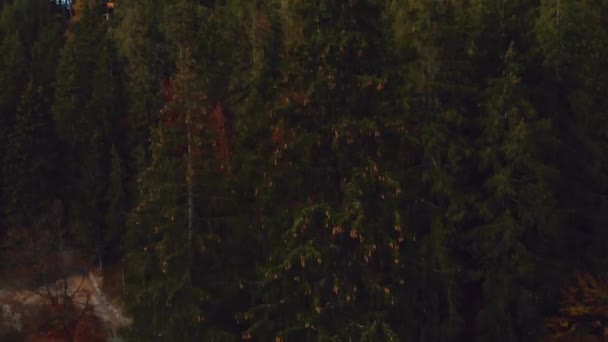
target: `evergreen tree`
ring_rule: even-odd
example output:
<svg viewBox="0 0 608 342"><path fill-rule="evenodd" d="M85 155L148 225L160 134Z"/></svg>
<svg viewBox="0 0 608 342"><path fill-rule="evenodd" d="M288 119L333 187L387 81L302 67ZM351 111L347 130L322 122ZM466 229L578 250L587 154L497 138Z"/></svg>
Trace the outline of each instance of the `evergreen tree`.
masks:
<svg viewBox="0 0 608 342"><path fill-rule="evenodd" d="M9 32L7 33L3 32L2 51L7 51L1 58L0 79L6 86L1 89L0 96L0 157L4 160L8 160L6 156L9 143L8 138L12 132L16 114L17 105L16 101L19 97L24 77L24 73L23 66L18 62L23 59L24 52L17 33ZM5 208L9 205L6 201L9 196L5 188L0 189L0 204L3 209L3 213L7 213ZM4 214L2 219L0 219L0 229L5 228L8 224L7 218ZM0 172L4 184L8 183L5 167Z"/></svg>
<svg viewBox="0 0 608 342"><path fill-rule="evenodd" d="M572 271L598 271L604 268L607 259L596 256L605 246L603 237L606 223L606 160L603 151L605 147L605 97L602 90L605 86L604 68L598 67L603 59L606 44L605 29L600 18L606 13L606 4L569 1L542 1L534 30L541 66L538 77L543 82L538 82L536 106L550 112L559 138L559 145L552 157L555 167L560 170L560 176L555 178L552 186L557 193L556 221L560 228L553 231L554 255L558 255L557 250L570 250L575 257L563 259Z"/></svg>
<svg viewBox="0 0 608 342"><path fill-rule="evenodd" d="M483 1L388 0L120 1L110 21L101 20L97 12L98 1L77 2L77 15L67 20L65 1L11 0L0 4L0 234L12 228L35 233L45 224L67 225L72 246L97 251L101 261L126 260L127 307L135 320L127 335L135 340L359 340L363 341L418 340L531 340L542 338L545 318L549 316L549 333L571 339L590 331L601 337L602 285L595 281L605 268L608 178L606 101L607 55L606 2L597 0ZM599 275L578 277L580 290L567 288L559 310L559 294L567 279L579 272ZM60 209L66 209L68 222L62 222Z"/></svg>
<svg viewBox="0 0 608 342"><path fill-rule="evenodd" d="M162 78L167 76L165 68L169 63L163 35L159 27L165 3L161 1L155 0L146 2L126 1L122 2L115 16L118 23L112 33L123 66L127 110L125 121L128 134L126 136L129 155L125 167L129 174L135 174L142 171L150 160L151 156L149 145L151 128L155 127L162 104L161 88ZM135 177L128 177L130 190L135 191L136 186Z"/></svg>
<svg viewBox="0 0 608 342"><path fill-rule="evenodd" d="M199 323L203 320L204 315L201 311L203 301L208 296L192 283L193 262L193 248L199 237L194 235L194 186L196 181L195 170L194 150L201 150L202 110L195 103L205 100L194 81L197 74L192 57L192 34L197 34L197 28L192 26L194 17L181 17L185 20L176 22L174 28L179 30L183 27L193 28L192 32L178 31L187 34L182 41L176 41L175 46L178 52L176 58L176 75L165 83L166 106L162 109L153 139L151 164L141 173L138 182L139 197L136 207L130 218L128 242L129 266L142 271L131 273L129 279L130 291L134 293L136 299L130 303L133 313L147 312L145 320L135 322L134 333L143 338L147 333L181 339L201 335ZM196 11L198 6L191 7L184 3L178 3L169 9L178 11L172 18L180 18L180 10L188 9ZM148 322L150 318L153 323L151 328Z"/></svg>
<svg viewBox="0 0 608 342"><path fill-rule="evenodd" d="M125 225L126 221L128 205L128 199L124 184L125 178L123 165L119 154L114 144L111 150L110 160L111 159L110 167L109 186L106 193L106 199L108 203L108 207L105 219L104 246L109 255L114 256L121 255L124 251L123 246Z"/></svg>
<svg viewBox="0 0 608 342"><path fill-rule="evenodd" d="M92 77L95 73L96 58L98 54L98 42L101 38L97 15L86 5L79 21L75 23L72 35L62 50L57 68L55 99L53 106L53 111L58 133L67 150L71 156L83 152L78 150L79 146L85 147L89 134L95 127L96 122L85 110L92 93ZM77 166L72 164L69 169L72 174ZM70 163L76 163L72 159Z"/></svg>
<svg viewBox="0 0 608 342"><path fill-rule="evenodd" d="M116 80L111 62L110 46L107 42L100 45L98 42L103 39L104 30L94 10L84 3L82 12L74 26L68 41L62 50L57 68L57 77L53 108L55 122L64 153L63 163L64 197L67 204L70 230L80 247L95 248L99 253L102 248L106 204L104 200L109 164L109 151L112 141L118 138L117 129L111 127L116 124L118 114Z"/></svg>
<svg viewBox="0 0 608 342"><path fill-rule="evenodd" d="M0 34L3 38L2 48L5 52L0 70L0 77L5 85L0 93L0 156L4 162L0 177L3 185L0 194L4 224L28 226L44 215L46 206L55 194L55 187L44 185L50 180L56 178L56 142L52 122L49 118L49 98L52 94L52 82L58 48L61 44L60 28L56 10L51 4L39 1L18 1L3 5L0 26Z"/></svg>
<svg viewBox="0 0 608 342"><path fill-rule="evenodd" d="M262 207L259 229L264 235L266 250L260 276L263 280L256 306L243 315L254 321L245 335L261 339L290 339L361 338L395 340L397 327L390 318L404 284L405 264L401 248L409 237L404 228L410 216L400 208L406 199L401 190L407 159L391 164L386 161L399 155L408 144L407 137L400 136L405 124L390 96L396 96L387 66L393 62L383 30L387 25L384 17L386 4L382 1L362 1L339 4L328 1L294 4L283 10L294 15L289 21L300 27L304 39L291 42L281 51L273 109L270 119L272 129L264 139L272 138L263 174L254 192Z"/></svg>
<svg viewBox="0 0 608 342"><path fill-rule="evenodd" d="M165 8L167 20L161 24L168 43L174 48L175 74L164 82L165 106L161 111L154 139L152 164L141 174L139 188L144 191L138 198L138 203L128 227L130 237L127 247L130 265L139 265L146 260L139 251L142 237L153 236L166 252L165 257L145 264L147 280L133 274L129 280L131 291L140 295L157 297L161 305L151 311L144 302L135 301L131 303L133 312L144 310L159 318L174 310L174 320L159 320L154 333L175 338L199 336L204 339L230 336L239 333L234 321L234 306L244 307L239 301L240 265L244 257L237 236L241 235L238 224L237 205L229 194L232 189L230 180L225 177L231 173L231 126L225 108L230 104L229 77L233 63L230 46L234 42L224 38L232 33L231 22L227 20L232 14L230 6L217 6L214 10L187 2L179 2ZM173 217L181 217L163 226L138 227L133 222L148 220L163 222L169 214ZM134 335L145 336L146 317L141 321L135 321ZM144 190L159 184L169 192ZM156 281L166 287L149 288L147 281ZM214 42L205 42L206 37L218 37ZM169 209L147 211L149 207ZM197 301L191 301L192 294L196 294ZM224 60L222 64L212 63L216 60Z"/></svg>
<svg viewBox="0 0 608 342"><path fill-rule="evenodd" d="M12 131L9 135L3 162L3 175L4 214L9 224L17 226L30 226L43 209L46 201L51 200L55 189L47 184L55 173L56 161L56 151L53 145L53 138L52 123L49 116L49 112L45 110L39 89L34 89L31 81L24 90L18 110L15 124Z"/></svg>
<svg viewBox="0 0 608 342"><path fill-rule="evenodd" d="M120 236L116 232L120 232L120 227L124 226L124 214L120 215L119 210L126 210L126 198L122 198L122 169L119 151L126 150L121 138L125 136L120 121L123 110L121 104L122 97L120 91L119 70L116 65L111 42L106 38L101 46L95 65L95 70L92 82L91 95L84 110L92 125L89 129L89 135L87 143L89 149L82 157L82 162L79 166L81 176L78 184L83 196L78 203L79 208L75 210L84 214L84 219L89 221L89 229L84 240L96 248L99 253L107 249L114 250L111 242ZM113 223L107 220L108 215L114 216ZM118 192L109 194L109 189ZM108 226L109 223L119 226Z"/></svg>
<svg viewBox="0 0 608 342"><path fill-rule="evenodd" d="M181 125L185 122L183 113L170 111L166 115L179 117L179 122L160 121L159 128L155 131L151 164L138 178L138 202L129 220L127 242L129 277L129 290L132 300L129 304L136 319L133 333L141 339L159 335L174 338L183 338L200 335L197 326L203 316L200 311L201 303L207 296L192 285L192 228L189 198L188 194L189 170L186 165L188 156L183 152L186 148Z"/></svg>

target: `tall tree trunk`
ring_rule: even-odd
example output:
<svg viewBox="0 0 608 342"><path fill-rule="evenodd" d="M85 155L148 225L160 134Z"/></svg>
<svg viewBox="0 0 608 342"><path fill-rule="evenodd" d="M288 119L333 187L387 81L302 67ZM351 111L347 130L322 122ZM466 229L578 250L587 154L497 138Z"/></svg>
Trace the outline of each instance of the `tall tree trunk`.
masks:
<svg viewBox="0 0 608 342"><path fill-rule="evenodd" d="M191 113L190 108L187 108L186 113L187 142L187 173L186 177L187 183L188 209L188 241L190 246L192 243L192 238L193 216L193 174L192 151Z"/></svg>
<svg viewBox="0 0 608 342"><path fill-rule="evenodd" d="M251 37L252 44L252 48L253 70L257 70L258 63L257 50L257 17L258 13L257 8L257 1L253 1L252 20L252 29L251 27L252 33L252 39Z"/></svg>
<svg viewBox="0 0 608 342"><path fill-rule="evenodd" d="M192 79L193 75L191 56L191 48L188 43L179 47L178 62L178 83L181 83L177 88L178 96L182 102L181 108L184 112L184 124L186 131L186 169L185 178L186 182L187 210L187 240L190 266L192 263L193 257L193 227L194 205L194 176L193 153L193 147L194 139L192 129L193 120L192 115L193 106L197 104L193 97ZM192 268L189 266L188 278L192 279L191 274Z"/></svg>

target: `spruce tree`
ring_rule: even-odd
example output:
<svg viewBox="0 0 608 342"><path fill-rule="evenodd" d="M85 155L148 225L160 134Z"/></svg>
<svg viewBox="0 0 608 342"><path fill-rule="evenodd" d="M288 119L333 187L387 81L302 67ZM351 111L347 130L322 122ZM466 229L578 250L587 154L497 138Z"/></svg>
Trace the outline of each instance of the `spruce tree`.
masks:
<svg viewBox="0 0 608 342"><path fill-rule="evenodd" d="M49 99L52 95L52 84L58 49L61 45L60 27L55 8L49 3L37 1L18 1L2 5L2 18L0 25L3 54L0 76L5 85L0 93L0 157L4 161L0 176L3 186L0 203L3 213L4 223L26 227L45 215L46 206L55 194L55 187L45 185L48 181L57 177L56 168L57 146L52 121L50 120Z"/></svg>
<svg viewBox="0 0 608 342"><path fill-rule="evenodd" d="M115 146L112 145L110 157L110 172L107 192L106 193L106 199L108 207L105 219L104 246L111 256L121 255L124 250L123 248L124 234L128 205L128 199L124 184L125 180L124 168L119 154Z"/></svg>
<svg viewBox="0 0 608 342"><path fill-rule="evenodd" d="M55 172L56 162L56 152L53 140L54 136L48 110L45 106L38 89L30 81L23 92L12 131L8 136L3 163L3 191L4 215L7 219L7 223L16 226L30 226L43 210L46 201L51 200L54 193L53 188L47 184Z"/></svg>
<svg viewBox="0 0 608 342"><path fill-rule="evenodd" d="M538 82L536 106L550 112L559 138L559 144L552 161L561 174L552 185L557 193L556 221L560 228L551 232L555 250L570 250L575 257L563 260L572 271L597 271L604 268L607 259L596 257L605 248L604 227L607 220L605 206L606 180L605 137L605 97L602 92L605 87L604 68L599 66L605 55L606 40L605 29L600 18L606 13L606 5L571 1L542 1L534 29L537 55L542 65L538 77L544 81Z"/></svg>
<svg viewBox="0 0 608 342"><path fill-rule="evenodd" d="M240 67L233 55L234 41L227 38L235 34L231 18L238 13L238 6L217 6L214 10L187 2L178 2L164 8L167 20L160 26L173 53L174 66L170 68L172 75L162 81L165 105L159 114L158 126L154 131L152 163L140 176L140 193L128 227L127 254L130 267L140 268L144 264L147 280L136 274L130 276L131 307L133 312L147 312L135 324L134 335L144 336L148 317L159 320L154 333L175 338L196 336L206 339L238 336L240 331L234 320L235 307L243 308L246 304L240 302L243 283L242 265L246 257L238 236L246 236L238 212L238 206L232 195L235 191L232 179L232 123L230 119L230 108L232 97L230 76ZM149 241L146 246L161 244L164 251L160 259L146 259L140 251L142 241ZM137 298L148 295L158 299L160 305L152 310ZM136 222L165 222L169 214L175 219L165 225L139 226ZM167 312L172 312L175 319L161 320ZM150 281L165 285L155 288L148 287ZM160 185L164 191L147 190Z"/></svg>
<svg viewBox="0 0 608 342"><path fill-rule="evenodd" d="M398 136L404 129L404 123L391 99L396 93L388 68L392 61L386 37L385 1L362 1L340 4L328 1L318 1L313 3L294 3L281 10L292 15L285 25L299 25L303 39L290 42L281 49L274 101L275 107L271 114L267 138L272 140L270 157L263 164L265 168L254 193L262 208L257 228L265 237L266 250L260 276L264 279L254 307L243 315L253 323L245 335L260 339L296 339L361 338L397 340L391 316L403 287L406 262L401 248L409 237L404 228L409 217L400 206L405 197L401 190L407 160L398 166L387 162L407 146L408 140Z"/></svg>
<svg viewBox="0 0 608 342"><path fill-rule="evenodd" d="M170 63L167 59L167 50L165 40L159 24L162 20L163 9L166 4L162 1L155 0L146 2L130 1L121 2L120 10L115 13L117 24L111 31L124 72L126 115L124 119L127 133L125 139L127 143L129 157L125 166L129 174L135 174L142 171L147 165L151 157L150 146L150 129L156 125L159 111L162 107L162 79L167 76L166 67ZM129 191L135 191L136 186L134 177L129 177Z"/></svg>
<svg viewBox="0 0 608 342"><path fill-rule="evenodd" d="M410 106L421 125L422 164L420 177L426 188L420 194L426 218L419 230L420 248L415 253L423 257L418 280L428 278L436 292L426 290L420 291L425 299L417 303L425 313L420 319L428 325L420 334L436 339L463 338L520 340L539 334L539 304L544 294L532 277L537 272L543 244L541 237L551 224L552 194L548 187L548 180L553 173L542 153L549 146L546 141L552 134L549 121L537 113L522 81L522 64L530 61L530 54L518 54L518 47L528 44L529 19L535 8L530 4L514 2L504 6L476 1L466 4L446 3L442 4L420 1L399 8L396 29L403 41L403 52L413 60L404 70L407 76L405 89L410 93ZM444 326L447 330L432 330L444 321L444 317L451 317L452 325Z"/></svg>
<svg viewBox="0 0 608 342"><path fill-rule="evenodd" d="M106 64L107 52L100 48L99 41L103 38L104 30L96 13L86 2L61 52L56 75L56 86L52 108L57 132L64 152L62 160L62 178L64 184L62 196L67 204L69 230L76 244L83 248L100 251L99 241L103 241L104 202L103 200L106 183L109 148L109 141L106 135L110 121L108 117L117 114L107 110L113 111L115 105L113 85L104 83L101 75L112 72L111 68ZM106 102L106 95L111 98Z"/></svg>
<svg viewBox="0 0 608 342"><path fill-rule="evenodd" d="M158 126L153 132L151 164L139 175L137 204L129 220L127 242L129 273L129 283L131 295L131 311L142 318L135 321L134 334L141 337L158 335L181 339L201 335L199 323L205 318L200 308L207 295L193 284L193 247L200 237L194 234L195 195L194 188L196 181L194 159L194 150L202 151L202 108L195 105L198 101L204 101L204 96L193 82L198 74L194 68L192 56L193 46L189 34L181 41L176 41L175 46L178 51L176 58L176 76L165 82L165 106L160 112ZM175 23L178 31L184 25L192 24L192 17L182 17L184 21ZM174 6L179 10L182 2Z"/></svg>

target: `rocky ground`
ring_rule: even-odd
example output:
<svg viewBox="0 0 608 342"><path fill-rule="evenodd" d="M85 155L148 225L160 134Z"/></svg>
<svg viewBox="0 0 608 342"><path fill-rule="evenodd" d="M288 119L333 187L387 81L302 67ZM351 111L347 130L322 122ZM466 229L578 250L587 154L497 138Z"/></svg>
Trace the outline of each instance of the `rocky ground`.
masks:
<svg viewBox="0 0 608 342"><path fill-rule="evenodd" d="M61 341L63 336L65 340L84 341L104 340L108 337L116 336L119 329L130 324L130 319L126 318L118 302L110 299L102 292L102 277L93 272L82 274L71 275L34 289L0 289L0 340L5 340L12 336L16 339L43 341Z"/></svg>
<svg viewBox="0 0 608 342"><path fill-rule="evenodd" d="M122 267L118 264L105 265L102 272L90 252L65 249L49 248L49 242L42 237L33 240L29 237L18 237L13 237L12 244L4 244L0 250L0 341L61 341L88 342L105 341L117 335L119 329L130 324L130 320L124 314L122 308Z"/></svg>

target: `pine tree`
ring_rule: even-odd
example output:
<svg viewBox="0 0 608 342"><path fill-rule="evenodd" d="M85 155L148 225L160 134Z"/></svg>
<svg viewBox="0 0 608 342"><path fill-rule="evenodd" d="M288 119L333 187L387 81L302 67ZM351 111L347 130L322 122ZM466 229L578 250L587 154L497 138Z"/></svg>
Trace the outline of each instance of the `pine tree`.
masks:
<svg viewBox="0 0 608 342"><path fill-rule="evenodd" d="M96 59L95 68L91 86L91 96L87 100L84 113L87 117L89 127L82 127L90 133L85 142L88 151L73 151L79 154L82 162L78 167L77 171L80 176L71 180L78 185L80 200L74 204L74 211L81 213L81 221L87 222L88 228L81 232L81 238L88 246L93 247L103 256L103 251L107 249L117 251L112 245L117 243L116 239L120 236L120 227L124 226L124 213L120 214L120 210L126 210L126 198L122 198L122 179L117 179L112 177L123 177L121 161L118 156L119 151L126 150L121 138L125 136L120 123L122 112L119 76L119 71L116 65L111 42L106 38L100 48L99 54ZM118 193L108 193L109 188ZM108 226L109 223L119 226L115 227ZM108 220L108 216L113 216L113 220Z"/></svg>
<svg viewBox="0 0 608 342"><path fill-rule="evenodd" d="M401 248L410 237L404 228L409 217L399 206L405 199L401 189L406 161L401 164L389 163L409 142L399 134L406 128L389 99L396 94L387 68L393 61L383 36L385 3L381 1L361 1L342 4L319 1L314 3L294 3L281 10L294 16L283 25L297 24L306 39L289 42L278 53L280 58L273 110L269 119L271 128L264 139L271 139L269 158L263 162L264 170L254 192L262 212L258 222L260 233L264 234L266 250L260 276L264 280L254 307L243 315L253 323L244 336L259 339L287 339L359 338L363 336L396 340L397 322L390 319L404 284L405 264Z"/></svg>
<svg viewBox="0 0 608 342"><path fill-rule="evenodd" d="M0 77L5 84L0 94L0 136L0 151L0 157L3 161L3 169L0 173L3 191L0 197L7 202L0 205L3 209L5 223L27 226L45 215L46 206L53 196L56 190L53 186L45 186L46 182L56 177L56 139L49 116L49 98L51 91L57 51L61 44L60 29L55 10L50 4L38 1L18 1L2 6L2 19L0 23L0 35L3 39L2 48L5 52L0 70Z"/></svg>
<svg viewBox="0 0 608 342"><path fill-rule="evenodd" d="M150 338L160 335L172 337L187 336L196 336L197 332L192 330L199 318L199 302L204 299L204 294L194 292L190 278L191 253L188 241L187 222L187 212L184 199L183 174L177 165L181 164L180 158L171 156L174 145L170 146L160 139L167 139L169 134L160 129L156 133L152 164L139 178L138 203L130 217L127 229L128 290L130 297L129 305L134 317L141 318L134 321L134 333L141 338Z"/></svg>
<svg viewBox="0 0 608 342"><path fill-rule="evenodd" d="M140 337L161 335L175 338L198 335L197 326L203 316L200 311L201 303L207 296L192 285L192 216L188 192L189 172L187 165L188 154L184 152L186 145L181 124L185 120L182 112L167 112L167 117L174 116L179 118L178 122L161 121L160 127L155 131L151 164L138 178L138 202L128 224L127 246L131 303L131 310L135 316L143 318L135 321L134 333Z"/></svg>
<svg viewBox="0 0 608 342"><path fill-rule="evenodd" d="M420 333L433 339L465 338L518 340L539 334L539 304L545 295L534 280L544 244L540 237L551 225L552 194L548 187L548 180L553 173L542 154L548 149L547 138L551 136L550 122L537 113L532 99L527 96L521 70L529 67L530 55L517 53L517 49L529 42L527 20L534 11L534 5L516 2L500 5L474 1L467 4L446 3L442 4L420 1L398 8L396 31L404 40L402 52L413 59L406 66L406 90L410 95L409 105L421 124L422 172L420 176L426 188L420 194L425 203L421 207L426 216L419 228L420 248L414 253L424 258L416 278L420 284L428 284L420 292L428 299L417 302L425 314L418 318L427 328ZM443 317L449 317L448 324L439 329ZM547 267L546 275L556 269Z"/></svg>
<svg viewBox="0 0 608 342"><path fill-rule="evenodd" d="M46 201L51 200L55 189L47 184L55 173L56 161L56 151L53 145L53 138L52 123L38 89L37 90L30 81L26 87L21 97L21 102L18 108L15 125L9 135L3 162L3 192L4 214L9 224L16 226L30 226L42 211Z"/></svg>
<svg viewBox="0 0 608 342"><path fill-rule="evenodd" d="M552 185L557 191L557 202L556 220L561 227L552 232L556 250L570 250L575 257L563 261L569 264L572 271L598 271L604 268L606 260L597 256L605 247L603 235L606 221L605 209L606 175L604 150L605 146L604 130L606 126L605 112L605 97L602 91L605 87L604 68L599 66L605 55L605 28L600 18L606 13L606 5L572 1L542 1L534 30L540 60L542 64L539 77L544 81L538 85L538 107L544 107L552 116L559 138L558 152L553 155L552 161L561 174Z"/></svg>
<svg viewBox="0 0 608 342"><path fill-rule="evenodd" d="M538 316L537 308L541 294L532 291L537 286L531 274L539 267L537 263L538 254L527 246L539 246L541 242L536 232L551 222L547 219L551 208L551 202L547 200L552 194L546 190L548 168L543 163L536 149L535 137L549 135L548 121L539 119L520 87L514 47L510 46L504 57L505 65L502 77L492 81L487 91L486 117L481 121L485 130L479 142L479 170L484 176L482 195L477 205L480 225L467 232L465 240L471 243L471 255L478 257L491 271L482 276L484 298L492 304L478 313L480 327L494 327L494 332L488 331L486 336L491 339L500 336L515 340L536 335L538 325L526 325ZM498 319L508 321L504 326L495 326ZM503 316L508 305L511 311L507 317Z"/></svg>
<svg viewBox="0 0 608 342"><path fill-rule="evenodd" d="M192 44L187 35L182 42L176 42L178 53L176 57L176 76L165 83L166 104L162 111L153 139L151 164L140 174L138 181L138 202L128 224L128 263L136 271L130 272L129 283L132 294L131 310L144 319L135 321L134 333L144 337L148 333L176 338L199 336L200 330L199 324L204 316L201 310L202 302L208 296L193 284L192 278L193 258L193 248L195 244L194 227L194 189L195 179L194 149L201 150L202 138L201 108L194 105L199 101L204 101L204 95L197 91L194 83L197 73L193 68ZM189 25L190 21L176 23L178 30L181 24ZM183 20L193 20L191 16ZM149 327L149 319L154 323ZM152 332L146 331L152 327Z"/></svg>
<svg viewBox="0 0 608 342"><path fill-rule="evenodd" d="M104 30L94 10L84 3L82 12L74 26L69 39L61 52L56 77L56 89L54 94L53 111L57 132L60 138L64 152L62 178L65 183L62 195L68 207L69 230L78 246L86 249L93 248L100 252L103 239L105 208L104 195L107 184L109 150L111 142L109 135L115 135L116 130L110 128L114 123L117 110L117 99L107 43L98 44L103 38Z"/></svg>
<svg viewBox="0 0 608 342"><path fill-rule="evenodd" d="M19 99L19 95L24 76L23 66L18 61L23 59L24 51L19 39L18 35L12 32L3 32L1 50L7 52L1 57L0 80L7 85L1 89L0 96L0 158L7 161L7 147L9 144L8 138L11 134L15 119L17 105L16 101ZM0 206L5 209L9 204L5 202L10 195L4 187L0 191ZM0 219L0 229L5 228L8 224L7 217L3 215L3 219ZM3 184L8 182L5 178L9 176L5 174L4 166L0 174ZM4 214L7 211L3 210Z"/></svg>
<svg viewBox="0 0 608 342"><path fill-rule="evenodd" d="M108 207L105 219L104 246L111 256L120 255L123 251L124 232L127 214L128 204L128 199L124 184L125 178L123 164L119 154L115 146L112 146L111 153L111 165L109 181L109 186L106 193L106 199L108 203Z"/></svg>
<svg viewBox="0 0 608 342"><path fill-rule="evenodd" d="M4 52L0 60L0 81L5 85L0 92L0 159L5 160L6 149L9 143L7 137L11 134L15 119L17 107L19 103L21 93L27 80L27 69L23 62L27 55L27 49L22 42L15 19L17 12L13 3L2 3L0 6L0 40L1 38L0 48ZM0 189L0 207L4 208L8 203L2 202L11 195L5 193L7 190ZM8 223L6 217L0 220L0 228L2 233L4 228ZM0 176L3 181L9 175L4 175L2 169Z"/></svg>
<svg viewBox="0 0 608 342"><path fill-rule="evenodd" d="M125 75L124 79L127 110L124 120L127 132L126 137L129 157L125 166L129 174L135 174L142 171L150 160L150 128L156 125L158 118L158 113L162 107L161 86L163 77L167 76L166 69L168 64L166 43L159 24L162 20L163 9L166 4L162 1L155 0L143 2L127 1L121 3L120 11L115 12L115 16L118 23L112 33ZM135 191L136 186L134 177L129 177L129 189Z"/></svg>
<svg viewBox="0 0 608 342"><path fill-rule="evenodd" d="M95 127L96 121L87 112L83 112L92 93L92 77L95 73L96 58L98 54L98 44L101 34L97 18L92 9L86 6L80 20L76 23L71 37L62 50L57 70L57 80L53 110L58 133L65 145L70 151L70 156L80 152L76 146L85 144L90 132Z"/></svg>

